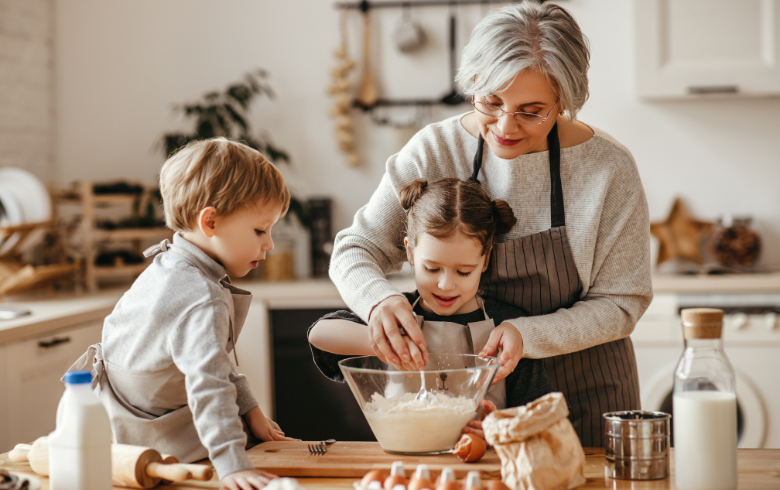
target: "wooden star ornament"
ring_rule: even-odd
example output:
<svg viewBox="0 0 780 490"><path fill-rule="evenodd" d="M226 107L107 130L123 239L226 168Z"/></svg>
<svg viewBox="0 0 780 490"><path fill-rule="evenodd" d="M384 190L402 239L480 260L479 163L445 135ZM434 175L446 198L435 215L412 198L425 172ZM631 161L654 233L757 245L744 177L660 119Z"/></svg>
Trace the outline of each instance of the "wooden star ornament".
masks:
<svg viewBox="0 0 780 490"><path fill-rule="evenodd" d="M699 264L703 263L702 256L702 242L704 235L712 229L713 223L697 220L691 217L682 200L678 197L674 202L668 218L662 222L651 223L651 234L659 240L660 246L656 266L670 259L683 258Z"/></svg>

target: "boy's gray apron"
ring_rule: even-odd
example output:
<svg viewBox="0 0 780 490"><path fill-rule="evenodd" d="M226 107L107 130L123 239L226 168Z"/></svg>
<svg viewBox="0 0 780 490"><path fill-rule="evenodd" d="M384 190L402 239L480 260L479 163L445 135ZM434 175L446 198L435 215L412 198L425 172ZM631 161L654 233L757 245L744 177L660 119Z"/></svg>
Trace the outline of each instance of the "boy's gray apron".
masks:
<svg viewBox="0 0 780 490"><path fill-rule="evenodd" d="M454 322L432 321L424 321L423 317L415 314L416 318L424 336L428 351L432 353L465 353L478 354L484 348L495 325L493 319L489 318L484 308L484 303L478 298L479 304L483 312L485 319L478 322L474 322L463 325ZM491 386L485 398L495 404L499 410L505 408L507 403L505 381L504 379ZM419 297L412 306L413 310L420 298Z"/></svg>
<svg viewBox="0 0 780 490"><path fill-rule="evenodd" d="M565 225L564 203L560 173L560 148L556 124L548 134L551 186L551 228L545 231L494 245L491 253L489 270L481 277L481 288L483 293L520 308L529 316L545 315L571 306L579 300L582 288L567 237ZM640 405L636 360L630 337L575 352L544 359L544 364L552 387L565 395L571 411L570 418L584 447L604 447L604 422L602 416L604 412L639 409ZM484 140L480 134L471 180L476 182L482 163Z"/></svg>
<svg viewBox="0 0 780 490"><path fill-rule="evenodd" d="M103 359L102 345L98 343L89 347L87 351L69 370L91 370L93 377L92 385L109 414L115 442L151 447L164 454L172 454L183 462L191 462L208 457L208 451L200 442L187 401L184 376L175 365L154 372L136 373L121 368ZM252 298L252 294L230 284L226 275L221 282L230 313L229 339L226 348L227 352L234 351L234 345L242 329ZM202 269L199 260L186 251L166 241L145 251L145 255L150 256L162 252L172 251L185 257L194 265Z"/></svg>

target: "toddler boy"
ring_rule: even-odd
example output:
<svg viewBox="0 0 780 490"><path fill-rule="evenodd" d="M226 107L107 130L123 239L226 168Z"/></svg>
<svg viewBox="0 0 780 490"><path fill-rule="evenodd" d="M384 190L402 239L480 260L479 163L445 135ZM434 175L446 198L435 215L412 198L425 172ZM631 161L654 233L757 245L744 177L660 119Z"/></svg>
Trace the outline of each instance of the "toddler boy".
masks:
<svg viewBox="0 0 780 490"><path fill-rule="evenodd" d="M289 209L289 192L279 171L258 152L247 146L221 137L189 144L166 161L161 170L160 187L167 226L175 231L172 244L167 240L145 251L146 256L157 254L152 264L141 274L105 321L100 344L93 345L71 369L92 368L95 388L110 416L115 442L152 447L162 453L175 455L182 463L209 457L225 487L233 489L260 488L276 476L253 469L246 454L247 436L263 440L289 440L276 424L264 416L251 392L246 378L238 373L232 359L239 363L234 349L251 301L251 294L232 285L227 274L241 278L265 258L265 253L273 248L271 228Z"/></svg>

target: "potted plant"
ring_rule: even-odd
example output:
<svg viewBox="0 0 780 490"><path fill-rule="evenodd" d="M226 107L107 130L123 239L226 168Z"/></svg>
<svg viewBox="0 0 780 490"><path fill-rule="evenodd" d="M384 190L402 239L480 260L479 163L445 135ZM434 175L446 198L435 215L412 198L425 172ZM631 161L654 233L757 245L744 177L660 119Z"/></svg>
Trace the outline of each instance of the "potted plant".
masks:
<svg viewBox="0 0 780 490"><path fill-rule="evenodd" d="M267 134L254 132L248 113L253 102L259 97L267 97L273 100L274 94L267 81L268 73L260 69L246 73L242 79L228 85L224 90L206 92L198 100L174 106L174 111L194 121L194 129L189 132L174 132L163 134L162 145L166 158L191 141L223 136L242 143L261 152L273 163L289 162L289 156L286 151L273 144ZM290 210L304 227L308 227L307 208L301 200L292 195L290 205Z"/></svg>

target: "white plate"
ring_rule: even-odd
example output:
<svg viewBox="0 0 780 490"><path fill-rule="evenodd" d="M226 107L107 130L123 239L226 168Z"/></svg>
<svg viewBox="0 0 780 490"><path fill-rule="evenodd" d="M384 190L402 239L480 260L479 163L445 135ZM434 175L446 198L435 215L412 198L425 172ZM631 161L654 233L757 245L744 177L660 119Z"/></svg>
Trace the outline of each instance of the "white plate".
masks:
<svg viewBox="0 0 780 490"><path fill-rule="evenodd" d="M13 193L22 210L22 222L32 222L45 221L51 218L52 214L50 195L44 183L34 175L26 170L10 167L0 168L0 186ZM20 252L32 248L42 240L45 234L45 230L36 230L29 235L17 249ZM4 245L0 251L1 255L6 245Z"/></svg>
<svg viewBox="0 0 780 490"><path fill-rule="evenodd" d="M0 216L0 226L12 226L21 223L23 219L21 208L15 196L0 183L0 202L2 204L5 211L4 216Z"/></svg>
<svg viewBox="0 0 780 490"><path fill-rule="evenodd" d="M22 223L23 219L21 207L13 193L6 189L0 182L0 201L5 211L5 216L0 219L0 226L10 226ZM0 256L16 244L19 239L19 234L13 234L4 241L0 241Z"/></svg>
<svg viewBox="0 0 780 490"><path fill-rule="evenodd" d="M45 184L33 174L23 169L10 167L0 168L0 184L13 191L22 206L25 222L40 221L50 220L52 212L51 208L52 204L48 190Z"/></svg>

